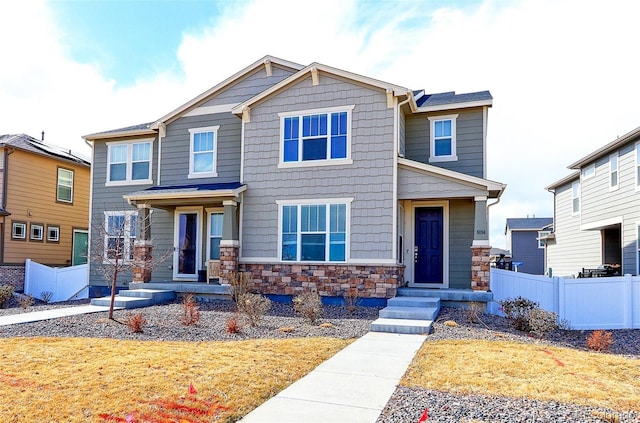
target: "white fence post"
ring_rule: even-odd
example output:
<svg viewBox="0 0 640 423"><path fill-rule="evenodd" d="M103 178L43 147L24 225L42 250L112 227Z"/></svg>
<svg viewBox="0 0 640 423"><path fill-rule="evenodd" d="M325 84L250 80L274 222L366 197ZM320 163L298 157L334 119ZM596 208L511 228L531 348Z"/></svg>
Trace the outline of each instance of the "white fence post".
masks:
<svg viewBox="0 0 640 423"><path fill-rule="evenodd" d="M632 279L631 274L624 274L624 284L625 298L623 299L624 305L624 328L633 328L633 290Z"/></svg>
<svg viewBox="0 0 640 423"><path fill-rule="evenodd" d="M31 288L30 284L31 280L30 276L31 270L31 260L26 258L25 263L25 269L24 288L24 292L25 294L29 292L30 292Z"/></svg>

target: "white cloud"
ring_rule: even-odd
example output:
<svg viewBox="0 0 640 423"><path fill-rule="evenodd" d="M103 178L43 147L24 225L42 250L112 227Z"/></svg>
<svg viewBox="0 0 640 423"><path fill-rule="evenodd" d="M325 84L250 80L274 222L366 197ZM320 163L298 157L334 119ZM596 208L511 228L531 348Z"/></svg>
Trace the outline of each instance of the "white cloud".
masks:
<svg viewBox="0 0 640 423"><path fill-rule="evenodd" d="M316 61L412 88L423 88L431 92L454 90L464 92L490 89L495 103L489 114L488 177L509 185L500 203L492 208L491 236L495 246L504 246L501 236L506 217L552 216L552 196L543 188L569 173L565 166L638 125L635 101L640 95L636 72L636 19L640 11L640 3L620 0L607 5L597 2L538 0L507 1L489 0L462 9L451 6L435 10L429 1L369 2L357 3L353 0L324 2L321 8L300 7L300 1L259 1L227 4L213 25L199 32L186 32L176 55L185 73L180 78L166 71L146 77L131 87L120 89L97 66L75 63L64 48L65 30L59 27L45 2L12 2L4 7L0 36L4 40L0 48L4 63L0 68L0 112L3 117L2 133L23 132L36 136L45 129L48 141L80 149L82 134L154 120L268 53L304 65Z"/></svg>

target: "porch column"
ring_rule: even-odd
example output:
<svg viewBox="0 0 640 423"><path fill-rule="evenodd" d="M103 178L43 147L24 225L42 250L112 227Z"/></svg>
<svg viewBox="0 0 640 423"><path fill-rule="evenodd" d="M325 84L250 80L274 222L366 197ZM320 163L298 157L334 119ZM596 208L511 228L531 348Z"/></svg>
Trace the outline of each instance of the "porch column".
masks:
<svg viewBox="0 0 640 423"><path fill-rule="evenodd" d="M490 290L490 250L487 209L487 196L479 196L474 198L475 204L474 239L471 247L472 251L471 274L471 285L474 290Z"/></svg>
<svg viewBox="0 0 640 423"><path fill-rule="evenodd" d="M238 272L239 260L239 234L237 202L233 200L226 200L222 202L224 207L223 230L222 239L220 245L220 283L229 283L230 276Z"/></svg>
<svg viewBox="0 0 640 423"><path fill-rule="evenodd" d="M150 220L150 206L147 204L137 204L138 211L136 233L136 238L134 242L133 261L133 274L132 281L135 283L143 283L150 282L152 273L152 247Z"/></svg>

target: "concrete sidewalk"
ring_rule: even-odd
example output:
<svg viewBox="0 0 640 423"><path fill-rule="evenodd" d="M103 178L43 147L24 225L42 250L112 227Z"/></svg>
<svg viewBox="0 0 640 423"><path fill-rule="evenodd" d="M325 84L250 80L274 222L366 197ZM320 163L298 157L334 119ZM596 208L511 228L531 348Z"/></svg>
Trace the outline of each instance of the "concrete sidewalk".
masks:
<svg viewBox="0 0 640 423"><path fill-rule="evenodd" d="M76 315L99 312L109 311L109 307L107 306L81 305L83 306L68 307L32 312L21 313L4 316L0 316L0 326L4 326L13 324L26 323L52 319ZM114 310L118 310L122 308L114 308Z"/></svg>
<svg viewBox="0 0 640 423"><path fill-rule="evenodd" d="M241 420L242 423L302 423L374 423L395 390L397 385L425 339L425 335L412 335L370 332L347 347L319 366L310 373L255 409Z"/></svg>

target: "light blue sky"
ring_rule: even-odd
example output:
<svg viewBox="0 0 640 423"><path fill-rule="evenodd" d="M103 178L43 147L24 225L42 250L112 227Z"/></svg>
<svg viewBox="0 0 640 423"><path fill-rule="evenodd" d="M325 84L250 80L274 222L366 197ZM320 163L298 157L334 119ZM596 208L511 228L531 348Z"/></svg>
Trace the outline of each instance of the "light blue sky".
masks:
<svg viewBox="0 0 640 423"><path fill-rule="evenodd" d="M204 1L66 1L28 0L3 3L0 42L0 133L26 133L37 137L43 129L49 142L86 151L81 135L155 120L267 54L305 65L318 62L414 89L424 88L429 92L491 90L495 103L489 113L487 156L489 178L509 185L500 203L491 209L491 239L494 246L504 247L504 227L506 217L552 216L552 195L543 188L568 174L567 165L640 125L636 106L640 91L637 74L637 18L640 14L640 1L616 0L607 3L575 0L382 1L328 0L313 3L301 0Z"/></svg>

